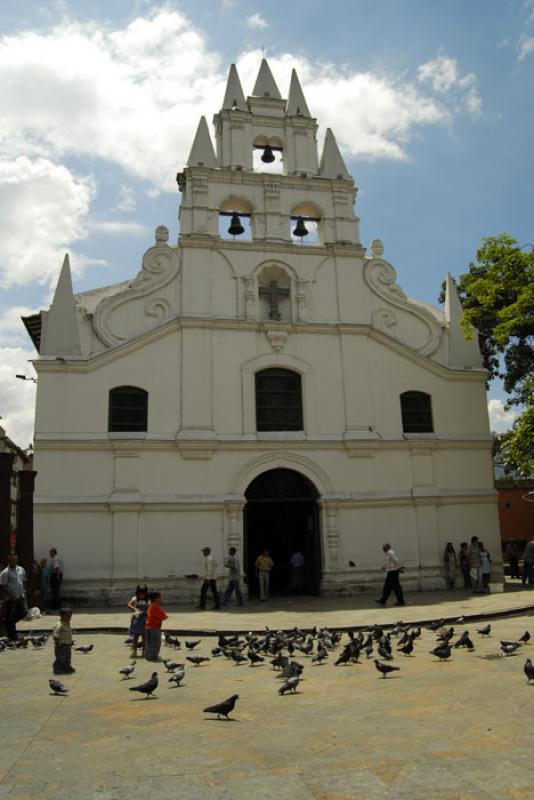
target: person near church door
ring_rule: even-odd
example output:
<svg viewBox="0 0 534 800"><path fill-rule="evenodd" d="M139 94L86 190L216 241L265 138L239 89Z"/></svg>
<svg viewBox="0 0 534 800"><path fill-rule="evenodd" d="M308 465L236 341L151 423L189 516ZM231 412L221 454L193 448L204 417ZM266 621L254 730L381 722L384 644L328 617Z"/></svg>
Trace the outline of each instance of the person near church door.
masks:
<svg viewBox="0 0 534 800"><path fill-rule="evenodd" d="M448 590L454 589L455 585L457 565L457 559L454 547L452 543L448 542L445 549L443 558L445 569L446 585Z"/></svg>
<svg viewBox="0 0 534 800"><path fill-rule="evenodd" d="M265 548L255 561L256 574L259 580L260 596L260 601L267 601L269 596L269 592L270 574L273 567L274 563L270 556L267 548Z"/></svg>
<svg viewBox="0 0 534 800"><path fill-rule="evenodd" d="M7 559L9 564L0 574L0 587L2 591L4 602L5 626L7 635L10 640L14 640L17 638L16 623L27 615L27 609L25 593L26 574L24 568L18 565L18 558L16 554L10 554Z"/></svg>
<svg viewBox="0 0 534 800"><path fill-rule="evenodd" d="M397 599L396 606L404 606L405 602L402 589L400 583L400 574L403 569L400 565L399 560L389 543L385 543L382 547L385 559L383 568L386 574L382 595L376 602L381 605L385 606L388 598L393 590Z"/></svg>
<svg viewBox="0 0 534 800"><path fill-rule="evenodd" d="M220 609L220 601L216 581L216 575L217 563L211 554L211 547L205 547L200 550L204 556L204 579L201 588L200 599L198 609L205 610L206 604L206 597L209 589L212 593L215 611Z"/></svg>
<svg viewBox="0 0 534 800"><path fill-rule="evenodd" d="M293 553L290 559L291 569L291 575L289 587L289 591L292 592L302 593L304 591L305 583L305 559L303 554L298 550Z"/></svg>
<svg viewBox="0 0 534 800"><path fill-rule="evenodd" d="M234 591L236 596L237 603L240 607L244 605L243 598L240 587L241 570L239 557L237 556L235 547L230 547L224 563L228 570L228 583L221 601L222 607L226 606Z"/></svg>
<svg viewBox="0 0 534 800"><path fill-rule="evenodd" d="M50 589L52 597L51 602L51 608L56 609L60 609L60 589L63 577L63 566L56 548L51 548L49 554L51 559L50 568Z"/></svg>
<svg viewBox="0 0 534 800"><path fill-rule="evenodd" d="M482 561L480 553L479 541L477 536L473 536L471 539L471 543L469 549L469 561L472 590L473 594L478 594L482 592L482 581L481 577L482 567Z"/></svg>

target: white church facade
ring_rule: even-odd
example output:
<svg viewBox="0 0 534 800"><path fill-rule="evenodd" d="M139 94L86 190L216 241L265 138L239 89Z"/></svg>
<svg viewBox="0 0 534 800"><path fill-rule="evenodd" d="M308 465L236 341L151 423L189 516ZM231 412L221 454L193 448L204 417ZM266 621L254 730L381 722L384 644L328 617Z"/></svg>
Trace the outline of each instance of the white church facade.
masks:
<svg viewBox="0 0 534 800"><path fill-rule="evenodd" d="M356 190L330 129L318 159L316 125L294 71L287 100L282 97L267 63L263 61L251 96L245 98L236 67L231 68L222 109L214 117L215 147L204 117L200 122L187 165L177 178L182 195L178 244L170 243L167 227L156 228L154 245L143 256L141 271L130 281L74 295L66 257L51 308L24 320L37 348L38 389L35 428L35 552L39 556L55 545L66 563L65 595L100 602L121 602L140 578L163 590L168 601L197 597L202 547L210 545L223 575L223 555L232 544L240 552L251 595L256 591L252 563L265 546L274 559L273 589L282 593L287 589L290 553L300 549L306 559L306 591L311 594L375 590L382 581L381 543L390 541L404 563L406 589L444 588L442 556L447 541L458 545L476 533L499 562L500 543L485 389L485 376L476 339L466 340L460 325L461 306L451 278L447 278L445 311L406 297L378 239L363 247L354 210Z"/></svg>

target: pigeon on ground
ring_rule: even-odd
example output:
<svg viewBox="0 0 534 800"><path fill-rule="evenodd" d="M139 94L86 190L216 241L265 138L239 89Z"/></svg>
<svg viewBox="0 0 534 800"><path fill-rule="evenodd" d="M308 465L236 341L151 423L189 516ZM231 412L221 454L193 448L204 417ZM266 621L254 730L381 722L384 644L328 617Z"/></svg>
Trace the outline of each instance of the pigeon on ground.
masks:
<svg viewBox="0 0 534 800"><path fill-rule="evenodd" d="M477 633L481 635L486 636L490 634L491 630L491 624L487 624L484 628L480 629L477 629Z"/></svg>
<svg viewBox="0 0 534 800"><path fill-rule="evenodd" d="M257 653L251 649L249 649L248 654L248 658L250 662L250 666L254 666L256 664L263 663L266 659L260 656Z"/></svg>
<svg viewBox="0 0 534 800"><path fill-rule="evenodd" d="M227 715L234 709L237 699L239 699L239 695L235 694L230 697L224 701L218 704L203 709L203 713L210 713L217 714L217 719L223 716L227 719L232 719Z"/></svg>
<svg viewBox="0 0 534 800"><path fill-rule="evenodd" d="M290 662L287 656L280 654L270 661L270 662L274 669L282 669Z"/></svg>
<svg viewBox="0 0 534 800"><path fill-rule="evenodd" d="M312 659L312 663L317 663L321 664L324 660L328 658L328 653L326 649L319 644L316 655Z"/></svg>
<svg viewBox="0 0 534 800"><path fill-rule="evenodd" d="M64 695L68 694L68 689L59 681L55 679L49 679L49 685L54 695Z"/></svg>
<svg viewBox="0 0 534 800"><path fill-rule="evenodd" d="M383 677L387 677L387 674L397 670L399 672L400 668L389 664L385 664L381 662L375 658L374 661L376 669L381 672Z"/></svg>
<svg viewBox="0 0 534 800"><path fill-rule="evenodd" d="M527 629L520 638L517 640L522 643L525 644L530 641L531 636Z"/></svg>
<svg viewBox="0 0 534 800"><path fill-rule="evenodd" d="M530 658L527 658L524 667L524 672L527 678L527 682L530 683L531 680L534 680L534 666Z"/></svg>
<svg viewBox="0 0 534 800"><path fill-rule="evenodd" d="M299 684L300 679L298 675L294 675L287 680L283 685L279 687L278 692L280 695L284 695L287 692L296 693L296 690Z"/></svg>
<svg viewBox="0 0 534 800"><path fill-rule="evenodd" d="M209 657L195 656L188 656L185 658L196 666L198 666L202 663L204 662L208 662L210 660Z"/></svg>
<svg viewBox="0 0 534 800"><path fill-rule="evenodd" d="M412 638L411 640L410 638L403 646L398 646L398 651L403 653L406 656L410 656L413 651L414 647Z"/></svg>
<svg viewBox="0 0 534 800"><path fill-rule="evenodd" d="M434 631L438 630L439 628L443 626L443 625L445 621L443 618L429 623L427 626L428 629Z"/></svg>
<svg viewBox="0 0 534 800"><path fill-rule="evenodd" d="M185 665L183 664L178 666L179 667L168 680L176 684L178 687L185 676Z"/></svg>
<svg viewBox="0 0 534 800"><path fill-rule="evenodd" d="M502 641L500 647L504 657L505 654L509 656L515 654L516 650L522 646L519 642L508 642Z"/></svg>
<svg viewBox="0 0 534 800"><path fill-rule="evenodd" d="M236 651L232 651L231 656L232 660L236 666L240 666L239 665L247 662L247 657Z"/></svg>
<svg viewBox="0 0 534 800"><path fill-rule="evenodd" d="M171 660L163 660L162 664L163 663L168 673L169 672L173 672L181 665L177 662L175 662Z"/></svg>
<svg viewBox="0 0 534 800"><path fill-rule="evenodd" d="M442 661L449 659L451 655L451 646L448 644L444 644L437 647L430 651L430 654L434 655Z"/></svg>
<svg viewBox="0 0 534 800"><path fill-rule="evenodd" d="M93 649L95 644L91 644L86 646L81 646L74 648L76 652L77 651L86 654L90 653Z"/></svg>
<svg viewBox="0 0 534 800"><path fill-rule="evenodd" d="M437 640L438 642L447 643L451 640L454 635L454 628L450 627L446 632L441 634L442 635L438 635Z"/></svg>
<svg viewBox="0 0 534 800"><path fill-rule="evenodd" d="M197 640L195 641L186 641L185 644L188 650L192 650L200 644L201 640Z"/></svg>
<svg viewBox="0 0 534 800"><path fill-rule="evenodd" d="M133 673L135 669L135 663L133 663L128 666L121 668L121 669L117 671L123 676L123 680L128 679L130 678Z"/></svg>
<svg viewBox="0 0 534 800"><path fill-rule="evenodd" d="M377 650L380 657L386 660L391 660L394 658L393 657L389 649L386 648L382 642L378 646Z"/></svg>
<svg viewBox="0 0 534 800"><path fill-rule="evenodd" d="M135 687L129 687L129 691L133 691L141 693L146 695L146 700L150 697L156 689L158 685L158 677L157 672L153 672L150 679L144 683L139 685Z"/></svg>

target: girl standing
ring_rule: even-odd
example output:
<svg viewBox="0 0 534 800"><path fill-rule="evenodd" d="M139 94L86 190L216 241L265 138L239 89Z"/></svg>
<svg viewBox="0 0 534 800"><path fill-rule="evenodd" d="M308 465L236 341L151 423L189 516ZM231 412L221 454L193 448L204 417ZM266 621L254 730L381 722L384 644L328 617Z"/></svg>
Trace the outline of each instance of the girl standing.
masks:
<svg viewBox="0 0 534 800"><path fill-rule="evenodd" d="M450 590L454 589L457 565L457 557L453 546L450 541L446 546L444 556L445 573L447 589Z"/></svg>
<svg viewBox="0 0 534 800"><path fill-rule="evenodd" d="M145 638L145 628L147 615L148 597L148 588L146 584L141 584L136 587L135 594L128 603L127 607L133 611L129 632L133 638L131 654L133 658L137 658L137 649L140 647L144 652Z"/></svg>

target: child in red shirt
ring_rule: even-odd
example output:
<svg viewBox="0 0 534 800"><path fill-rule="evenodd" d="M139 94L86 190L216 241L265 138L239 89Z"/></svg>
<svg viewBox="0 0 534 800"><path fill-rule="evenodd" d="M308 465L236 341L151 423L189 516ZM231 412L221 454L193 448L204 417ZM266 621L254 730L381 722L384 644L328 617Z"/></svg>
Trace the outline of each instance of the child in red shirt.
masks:
<svg viewBox="0 0 534 800"><path fill-rule="evenodd" d="M168 618L168 616L161 606L162 600L162 596L160 592L149 592L148 597L150 604L148 607L145 629L146 640L145 647L146 660L151 661L159 661L159 654L161 646L161 628L162 622Z"/></svg>

